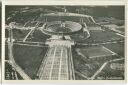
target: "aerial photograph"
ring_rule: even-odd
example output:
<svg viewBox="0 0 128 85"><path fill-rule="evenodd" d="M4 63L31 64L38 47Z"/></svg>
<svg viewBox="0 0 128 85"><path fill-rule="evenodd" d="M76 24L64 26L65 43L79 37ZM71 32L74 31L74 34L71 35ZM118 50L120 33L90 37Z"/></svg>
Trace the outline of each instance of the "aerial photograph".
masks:
<svg viewBox="0 0 128 85"><path fill-rule="evenodd" d="M4 71L5 69L5 75L4 73L5 80L125 80L125 6L123 5L110 6L108 5L97 6L93 5L38 5L6 5L5 8L5 63L4 61L5 66Z"/></svg>

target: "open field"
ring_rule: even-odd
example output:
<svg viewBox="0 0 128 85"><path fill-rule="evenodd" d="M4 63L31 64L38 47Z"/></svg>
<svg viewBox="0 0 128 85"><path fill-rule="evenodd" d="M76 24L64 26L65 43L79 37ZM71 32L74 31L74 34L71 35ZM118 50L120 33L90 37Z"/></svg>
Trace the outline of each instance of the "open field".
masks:
<svg viewBox="0 0 128 85"><path fill-rule="evenodd" d="M31 78L34 78L37 73L37 72L42 60L44 57L47 50L47 47L41 48L37 47L33 47L25 46L14 45L14 51L13 49L14 55L13 54L15 61Z"/></svg>
<svg viewBox="0 0 128 85"><path fill-rule="evenodd" d="M120 56L125 57L125 50L124 52L125 48L123 47L125 47L124 43L116 43L114 44L108 44L104 45L105 47L116 53Z"/></svg>
<svg viewBox="0 0 128 85"><path fill-rule="evenodd" d="M115 54L116 53L112 52L106 48L102 46L93 46L95 47L90 47L83 49L85 48L81 49L83 48L79 49L77 49L75 50L79 53L78 54L82 53L80 54L84 56L83 57L89 56L87 57L91 58L100 57L106 56L110 56Z"/></svg>
<svg viewBox="0 0 128 85"><path fill-rule="evenodd" d="M78 54L76 50L71 51L73 52L73 57L75 70L83 74L89 79L92 77L93 77L93 76L97 71L101 69L101 67L103 67L102 70L106 71L107 73L107 65L110 63L106 64L106 63L112 60L123 58L123 57L116 55L112 55L114 54L108 51L106 52L109 52L110 55L106 54L106 56L101 56L101 55L100 53L96 53L97 55L99 54L99 57L94 57L90 58L88 53L88 56L86 52L83 52L83 56L82 54L81 56L79 52ZM94 79L98 79L98 80L100 79L103 79L104 78L103 74L102 77L99 78L99 79L96 77L95 75ZM87 51L89 47L84 47L81 49L87 49ZM90 50L92 56L93 54L94 53L95 55L95 52L92 51L92 53ZM98 48L96 47L90 47L93 49ZM99 75L100 71L96 74ZM122 76L120 79L124 79ZM120 72L119 70L118 73ZM107 79L106 77L105 80ZM87 57L84 57L85 56ZM83 80L83 77L82 78Z"/></svg>
<svg viewBox="0 0 128 85"><path fill-rule="evenodd" d="M120 36L115 34L114 32L108 31L96 30L92 30L94 31L90 31L90 37L89 38L84 40L84 39L77 38L77 36L75 37L70 36L72 37L70 38L73 38L76 42L81 43L87 43L88 44L93 43L97 43L110 41L123 40L124 38Z"/></svg>
<svg viewBox="0 0 128 85"><path fill-rule="evenodd" d="M124 60L117 60L119 61L114 61L107 64L103 70L96 76L96 79L99 79L102 80L100 79L105 80L112 80L110 79L117 80L123 80L124 78ZM112 67L112 65L113 65L113 66Z"/></svg>

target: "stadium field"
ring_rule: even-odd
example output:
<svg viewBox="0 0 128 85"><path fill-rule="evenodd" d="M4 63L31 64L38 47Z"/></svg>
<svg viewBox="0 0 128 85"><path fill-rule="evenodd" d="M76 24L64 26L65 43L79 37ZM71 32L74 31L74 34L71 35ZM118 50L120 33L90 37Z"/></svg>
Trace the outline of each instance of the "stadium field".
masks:
<svg viewBox="0 0 128 85"><path fill-rule="evenodd" d="M76 51L80 53L77 53L83 55L83 57L89 56L87 57L92 58L105 56L109 56L115 54L115 53L102 46L97 46L93 47L89 47L84 49L84 48L80 49L76 49Z"/></svg>

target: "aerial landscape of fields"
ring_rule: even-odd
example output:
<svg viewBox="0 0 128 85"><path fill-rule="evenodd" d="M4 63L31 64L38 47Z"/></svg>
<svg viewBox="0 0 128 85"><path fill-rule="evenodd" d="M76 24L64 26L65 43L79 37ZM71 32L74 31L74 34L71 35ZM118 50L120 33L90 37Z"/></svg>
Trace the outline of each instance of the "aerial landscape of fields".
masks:
<svg viewBox="0 0 128 85"><path fill-rule="evenodd" d="M5 80L22 80L27 79L26 75L33 80L37 79L44 80L85 80L125 80L124 72L125 73L124 63L125 65L125 37L124 10L124 6L6 6L6 25L5 34L6 38L5 47ZM11 60L17 64L17 66L10 63ZM58 70L60 73L54 72L54 69ZM52 75L50 77L44 74ZM22 76L21 73L26 73ZM53 67L55 63L56 68ZM52 68L49 73L49 69Z"/></svg>

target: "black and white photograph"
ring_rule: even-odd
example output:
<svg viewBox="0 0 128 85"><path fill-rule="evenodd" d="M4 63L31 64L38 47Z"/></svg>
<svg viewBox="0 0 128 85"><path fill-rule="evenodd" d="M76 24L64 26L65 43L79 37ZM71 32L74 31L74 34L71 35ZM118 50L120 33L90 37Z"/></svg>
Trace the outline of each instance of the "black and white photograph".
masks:
<svg viewBox="0 0 128 85"><path fill-rule="evenodd" d="M100 6L92 5L20 5L5 5L5 61L4 76L5 80L125 80L125 58L126 60L125 51L125 5L104 5Z"/></svg>

